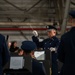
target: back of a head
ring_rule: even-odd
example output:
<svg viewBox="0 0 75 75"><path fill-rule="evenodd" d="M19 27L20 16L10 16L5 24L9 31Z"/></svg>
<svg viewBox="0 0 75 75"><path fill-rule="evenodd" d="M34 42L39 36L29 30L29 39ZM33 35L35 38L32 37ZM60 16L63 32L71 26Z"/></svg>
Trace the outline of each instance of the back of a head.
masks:
<svg viewBox="0 0 75 75"><path fill-rule="evenodd" d="M69 15L73 18L75 18L75 10L71 10L69 13Z"/></svg>
<svg viewBox="0 0 75 75"><path fill-rule="evenodd" d="M36 44L34 42L30 41L23 41L21 47L22 51L23 49L25 53L29 53L37 48Z"/></svg>
<svg viewBox="0 0 75 75"><path fill-rule="evenodd" d="M71 10L69 13L71 25L75 27L75 10Z"/></svg>

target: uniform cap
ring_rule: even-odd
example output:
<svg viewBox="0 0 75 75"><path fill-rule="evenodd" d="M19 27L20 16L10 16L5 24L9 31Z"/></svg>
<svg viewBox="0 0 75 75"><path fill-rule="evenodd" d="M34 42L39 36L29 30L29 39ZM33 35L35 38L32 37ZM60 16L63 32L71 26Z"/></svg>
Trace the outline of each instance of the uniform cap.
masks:
<svg viewBox="0 0 75 75"><path fill-rule="evenodd" d="M69 15L73 18L75 18L75 10L71 10L69 13Z"/></svg>
<svg viewBox="0 0 75 75"><path fill-rule="evenodd" d="M27 51L31 51L36 49L37 47L35 43L31 41L23 41L21 47L22 50Z"/></svg>
<svg viewBox="0 0 75 75"><path fill-rule="evenodd" d="M52 29L56 30L58 29L53 26L49 25L45 27L48 29L46 30L50 31Z"/></svg>

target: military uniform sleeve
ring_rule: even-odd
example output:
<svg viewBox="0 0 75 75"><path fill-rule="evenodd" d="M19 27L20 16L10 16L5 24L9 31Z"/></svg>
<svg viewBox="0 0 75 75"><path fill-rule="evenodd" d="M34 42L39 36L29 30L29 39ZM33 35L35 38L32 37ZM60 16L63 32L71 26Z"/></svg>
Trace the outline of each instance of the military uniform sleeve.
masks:
<svg viewBox="0 0 75 75"><path fill-rule="evenodd" d="M39 41L38 37L32 36L33 43L34 42L35 42L38 48L42 48L43 46L43 42L39 42Z"/></svg>

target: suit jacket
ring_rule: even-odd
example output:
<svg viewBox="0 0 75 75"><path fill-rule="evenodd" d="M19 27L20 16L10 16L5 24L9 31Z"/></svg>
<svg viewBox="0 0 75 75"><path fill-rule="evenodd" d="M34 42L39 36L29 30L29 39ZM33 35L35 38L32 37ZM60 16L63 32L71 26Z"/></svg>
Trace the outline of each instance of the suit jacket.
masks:
<svg viewBox="0 0 75 75"><path fill-rule="evenodd" d="M75 75L75 28L74 26L71 30L63 35L62 36L60 42L60 44L58 48L58 58L62 63L63 61L63 68L62 69L63 73L62 71L63 75Z"/></svg>
<svg viewBox="0 0 75 75"><path fill-rule="evenodd" d="M0 75L2 75L2 69L4 66L9 60L9 54L8 49L6 44L5 37L4 36L0 34Z"/></svg>

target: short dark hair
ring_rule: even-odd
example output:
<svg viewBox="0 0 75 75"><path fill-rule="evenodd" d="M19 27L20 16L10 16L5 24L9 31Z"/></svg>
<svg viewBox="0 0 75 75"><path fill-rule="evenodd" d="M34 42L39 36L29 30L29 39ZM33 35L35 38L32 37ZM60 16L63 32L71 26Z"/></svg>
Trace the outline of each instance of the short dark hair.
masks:
<svg viewBox="0 0 75 75"><path fill-rule="evenodd" d="M69 13L69 15L73 18L75 18L75 10L71 10Z"/></svg>

